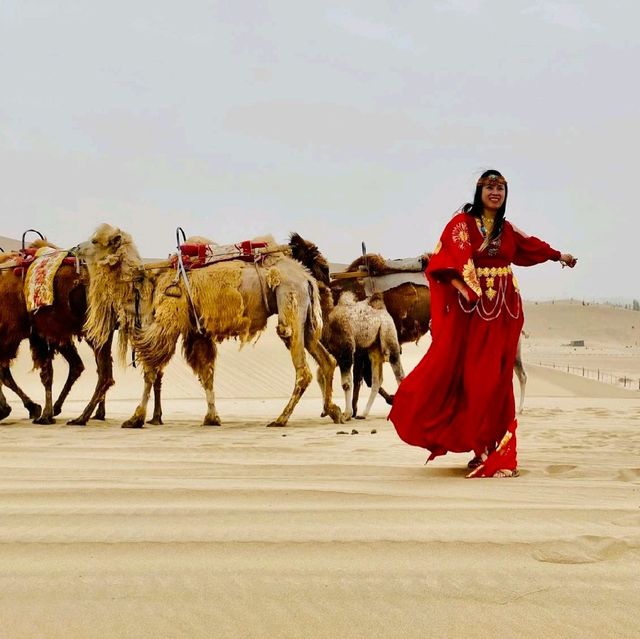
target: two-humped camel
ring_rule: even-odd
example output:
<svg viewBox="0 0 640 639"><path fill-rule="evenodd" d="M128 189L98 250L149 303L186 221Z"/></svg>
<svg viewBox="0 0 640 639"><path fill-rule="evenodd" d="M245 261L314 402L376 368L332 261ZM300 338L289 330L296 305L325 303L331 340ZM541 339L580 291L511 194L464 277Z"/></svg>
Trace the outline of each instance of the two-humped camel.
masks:
<svg viewBox="0 0 640 639"><path fill-rule="evenodd" d="M220 425L220 418L215 407L214 376L218 342L235 337L245 344L266 328L268 316L278 314L277 333L290 351L296 374L294 390L282 413L269 426L284 426L312 378L306 359L305 348L318 363L318 380L322 389L324 410L337 424L344 419L340 410L332 401L332 379L336 362L320 342L323 321L316 281L300 263L281 253L268 254L260 264L236 260L217 263L188 272L189 291L174 269L155 270L146 269L130 236L119 229L103 223L89 241L78 247L90 271L89 314L85 328L89 338L99 344L105 341L112 318L118 317L122 349L130 342L143 368L145 387L140 403L131 417L122 427L138 428L144 425L152 384L173 357L179 337L186 361L198 377L206 393L207 407L203 425Z"/></svg>
<svg viewBox="0 0 640 639"><path fill-rule="evenodd" d="M54 423L54 416L60 414L64 402L73 385L84 370L84 366L75 346L74 339L82 336L87 307L86 298L86 273L69 264L62 264L58 269L53 280L54 298L52 305L43 307L32 313L27 312L23 279L10 264L20 257L17 253L1 255L1 260L6 268L0 268L0 296L3 302L0 308L0 385L4 384L20 396L34 423L49 424ZM45 405L43 410L25 395L13 380L10 369L11 362L16 356L20 342L29 339L34 366L40 373L40 378L45 390ZM104 395L113 383L111 361L111 340L113 329L103 349L94 349L98 370L98 380L93 398L80 417L68 423L85 424L97 406L96 419L104 419ZM69 364L68 376L57 400L53 401L52 389L53 379L53 357L59 352ZM10 409L0 389L0 419L10 413ZM44 247L57 248L46 240L36 240L28 248L37 249Z"/></svg>

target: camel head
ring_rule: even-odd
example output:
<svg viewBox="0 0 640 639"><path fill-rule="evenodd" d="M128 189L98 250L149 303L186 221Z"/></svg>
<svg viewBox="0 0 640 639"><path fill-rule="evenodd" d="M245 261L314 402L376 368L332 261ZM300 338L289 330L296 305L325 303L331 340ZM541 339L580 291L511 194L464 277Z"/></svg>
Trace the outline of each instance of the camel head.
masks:
<svg viewBox="0 0 640 639"><path fill-rule="evenodd" d="M289 246L291 247L292 257L303 264L319 282L329 285L330 281L329 267L328 263L315 244L304 239L298 233L292 233L290 237Z"/></svg>
<svg viewBox="0 0 640 639"><path fill-rule="evenodd" d="M385 258L378 254L368 254L359 257L355 260L347 267L346 271L356 271L366 267L371 275L380 274L384 274L387 270Z"/></svg>
<svg viewBox="0 0 640 639"><path fill-rule="evenodd" d="M102 224L96 230L90 240L79 245L77 250L79 256L85 260L89 271L88 312L85 324L85 333L87 338L97 345L104 344L117 324L119 328L120 356L124 362L127 345L134 331L137 317L136 295L140 295L142 307L147 305L149 296L143 288L148 286L142 261L130 235L108 224Z"/></svg>
<svg viewBox="0 0 640 639"><path fill-rule="evenodd" d="M103 222L96 230L89 241L81 243L78 248L79 255L90 265L111 266L122 265L126 262L133 264L141 263L141 259L130 235L120 229Z"/></svg>

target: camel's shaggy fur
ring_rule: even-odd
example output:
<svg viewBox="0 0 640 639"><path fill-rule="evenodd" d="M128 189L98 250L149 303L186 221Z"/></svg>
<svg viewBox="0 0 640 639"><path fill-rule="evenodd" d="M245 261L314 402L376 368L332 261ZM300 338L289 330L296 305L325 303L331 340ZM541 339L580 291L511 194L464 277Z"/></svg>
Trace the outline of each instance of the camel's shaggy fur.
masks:
<svg viewBox="0 0 640 639"><path fill-rule="evenodd" d="M173 356L178 338L182 338L184 356L206 391L208 410L203 423L218 426L220 420L215 407L213 384L217 343L231 337L245 344L264 329L270 314L278 313L278 333L290 351L296 371L295 388L287 406L272 425L284 426L312 377L306 362L305 347L319 364L319 380L323 391L324 409L337 422L343 419L340 410L331 400L331 382L336 363L320 343L322 320L318 290L314 279L298 262L281 254L269 255L260 266L241 261L220 262L188 273L189 291L173 269L150 274L145 271L129 235L108 225L101 225L90 242L80 247L87 262L94 286L90 288L90 308L94 308L93 291L97 294L96 312L89 314L86 327L87 334L97 337L104 334L103 326L110 316L118 316L125 340L131 340L144 369L145 389L141 402L133 416L122 426L139 428L144 422L151 385ZM136 327L131 301L137 292L143 309L140 326ZM98 284L109 292L109 304L105 307L104 293L98 291ZM201 327L198 332L196 316Z"/></svg>
<svg viewBox="0 0 640 639"><path fill-rule="evenodd" d="M0 363L5 365L1 381L19 395L36 423L47 424L55 422L54 416L60 413L64 402L73 385L85 368L74 344L74 337L81 337L86 310L86 273L76 271L74 266L63 264L56 273L54 280L54 305L41 308L35 313L27 313L22 278L11 270L2 271L0 279L0 290L4 303L4 312L0 311L0 340L5 346L0 356ZM24 396L13 380L8 365L15 356L18 344L25 336L29 338L34 367L39 370L41 380L45 389L45 405L43 410ZM100 396L84 419L73 420L72 423L85 423L95 407L99 404L97 418L104 418L104 392L113 383L111 372L110 353L95 354L98 365ZM53 373L53 359L56 353L62 354L69 364L68 376L59 397L54 404L52 395ZM58 248L47 240L38 239L28 247L36 249L46 247ZM16 258L15 254L8 257Z"/></svg>
<svg viewBox="0 0 640 639"><path fill-rule="evenodd" d="M374 295L369 300L357 301L352 292L343 292L338 302L327 317L323 334L323 341L336 358L341 371L342 387L345 392L345 416L350 419L352 411L353 375L352 371L356 349L367 351L371 364L372 377L371 394L361 418L366 418L381 386L383 363L387 360L391 365L398 383L405 377L400 358L400 348L393 320L385 308L381 295Z"/></svg>
<svg viewBox="0 0 640 639"><path fill-rule="evenodd" d="M30 323L24 298L22 278L14 272L13 267L0 270L0 327L0 419L7 417L11 412L11 408L6 399L2 390L3 385L10 388L19 395L31 418L36 419L40 416L41 408L27 396L14 382L10 370L10 364L16 356L20 343L29 337L30 331ZM12 261L17 257L17 253L1 253L0 258L0 264Z"/></svg>

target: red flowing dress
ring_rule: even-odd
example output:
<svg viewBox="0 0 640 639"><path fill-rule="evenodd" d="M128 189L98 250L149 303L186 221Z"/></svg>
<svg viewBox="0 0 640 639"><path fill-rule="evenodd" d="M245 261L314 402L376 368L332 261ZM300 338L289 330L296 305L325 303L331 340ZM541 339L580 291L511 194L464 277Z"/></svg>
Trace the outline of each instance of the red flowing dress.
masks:
<svg viewBox="0 0 640 639"><path fill-rule="evenodd" d="M458 212L446 226L426 270L431 292L431 322L432 344L422 360L400 384L389 416L402 440L409 444L425 448L431 452L429 460L446 453L474 451L478 456L489 450L489 458L469 476L491 476L499 469L515 470L517 466L515 431L516 427L513 385L513 370L524 317L520 293L510 265L527 266L560 259L560 253L538 238L527 236L505 220L500 236L483 248L484 236L474 216ZM450 281L455 276L463 281L470 299L466 301Z"/></svg>

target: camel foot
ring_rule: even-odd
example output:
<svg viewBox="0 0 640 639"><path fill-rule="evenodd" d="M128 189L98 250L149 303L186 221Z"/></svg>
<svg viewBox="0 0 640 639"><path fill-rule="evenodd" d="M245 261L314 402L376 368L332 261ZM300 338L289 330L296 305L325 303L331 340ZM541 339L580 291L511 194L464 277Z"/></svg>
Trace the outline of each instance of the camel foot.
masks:
<svg viewBox="0 0 640 639"><path fill-rule="evenodd" d="M96 420L103 421L106 419L106 412L104 408L99 407L96 411L92 418L92 419Z"/></svg>
<svg viewBox="0 0 640 639"><path fill-rule="evenodd" d="M48 425L55 424L56 420L54 419L53 415L41 415L40 417L34 420L33 421L34 424L43 425Z"/></svg>
<svg viewBox="0 0 640 639"><path fill-rule="evenodd" d="M11 407L7 405L7 406L0 407L0 420L1 420L7 417L12 412L12 408Z"/></svg>
<svg viewBox="0 0 640 639"><path fill-rule="evenodd" d="M79 417L67 421L66 423L69 425L81 426L85 426L87 420L82 418L83 417Z"/></svg>
<svg viewBox="0 0 640 639"><path fill-rule="evenodd" d="M144 421L142 417L134 416L124 422L121 426L123 428L144 428Z"/></svg>
<svg viewBox="0 0 640 639"><path fill-rule="evenodd" d="M284 423L276 421L274 421L267 424L267 427L286 427L286 422Z"/></svg>
<svg viewBox="0 0 640 639"><path fill-rule="evenodd" d="M355 418L355 419L360 420L365 420L366 418L366 416L362 415L357 415Z"/></svg>
<svg viewBox="0 0 640 639"><path fill-rule="evenodd" d="M389 405L393 405L393 403L395 395L392 394L391 396L390 394L388 398L386 398L386 403Z"/></svg>
<svg viewBox="0 0 640 639"><path fill-rule="evenodd" d="M29 418L32 420L36 420L41 416L42 410L41 406L34 402L26 402L25 407L29 413Z"/></svg>
<svg viewBox="0 0 640 639"><path fill-rule="evenodd" d="M151 418L153 419L148 420L146 424L155 425L162 425L164 424L161 417L159 416L155 416Z"/></svg>
<svg viewBox="0 0 640 639"><path fill-rule="evenodd" d="M53 414L54 416L58 416L61 413L62 409L62 404L55 403L53 407Z"/></svg>
<svg viewBox="0 0 640 639"><path fill-rule="evenodd" d="M320 415L321 418L325 417L329 414L327 412L323 410Z"/></svg>
<svg viewBox="0 0 640 639"><path fill-rule="evenodd" d="M203 426L219 426L221 425L221 421L219 417L217 416L212 417L206 416L203 421Z"/></svg>
<svg viewBox="0 0 640 639"><path fill-rule="evenodd" d="M339 407L335 404L331 404L328 409L328 413L334 423L344 423L345 418L342 412Z"/></svg>

